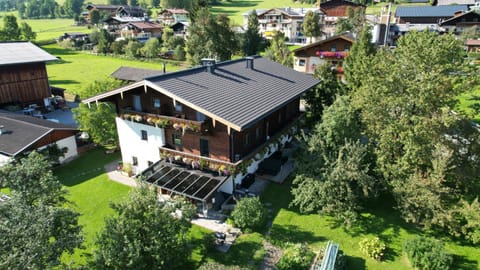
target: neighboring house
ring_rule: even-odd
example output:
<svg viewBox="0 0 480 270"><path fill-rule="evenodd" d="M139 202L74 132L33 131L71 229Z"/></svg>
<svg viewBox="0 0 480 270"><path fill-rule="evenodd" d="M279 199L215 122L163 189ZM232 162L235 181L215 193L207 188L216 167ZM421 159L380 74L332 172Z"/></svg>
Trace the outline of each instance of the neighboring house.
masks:
<svg viewBox="0 0 480 270"><path fill-rule="evenodd" d="M161 37L162 33L162 26L154 22L145 21L141 22L131 22L125 25L121 32L121 37L125 39L134 38L141 42L145 42L152 37Z"/></svg>
<svg viewBox="0 0 480 270"><path fill-rule="evenodd" d="M103 28L110 32L110 34L115 36L116 37L120 37L121 35L121 30L126 27L129 23L140 22L145 22L145 18L141 17L120 17L114 16L104 20Z"/></svg>
<svg viewBox="0 0 480 270"><path fill-rule="evenodd" d="M452 32L456 34L461 34L465 29L473 27L473 26L480 27L480 9L476 10L471 10L457 15L451 18L441 22L438 24L442 27L448 32Z"/></svg>
<svg viewBox="0 0 480 270"><path fill-rule="evenodd" d="M48 106L51 94L46 67L46 62L57 60L58 59L30 42L4 42L0 44L0 104L18 104L23 107L32 104L36 104L40 106Z"/></svg>
<svg viewBox="0 0 480 270"><path fill-rule="evenodd" d="M150 77L164 73L166 73L161 70L158 70L148 69L129 67L122 66L113 72L110 76L116 79L121 80L128 82L135 82L140 81L147 77Z"/></svg>
<svg viewBox="0 0 480 270"><path fill-rule="evenodd" d="M323 20L323 26L322 30L328 35L334 35L336 32L336 27L337 23L340 18L346 18L348 15L348 9L365 8L364 5L344 0L333 0L322 3L320 3L319 7L321 11L325 14Z"/></svg>
<svg viewBox="0 0 480 270"><path fill-rule="evenodd" d="M77 155L77 147L75 138L75 134L78 132L76 128L69 126L52 122L34 117L19 114L9 113L0 113L0 166L21 155L34 150L40 150L50 145L55 144L61 149L66 147L67 151L64 157L59 159L62 164L71 159Z"/></svg>
<svg viewBox="0 0 480 270"><path fill-rule="evenodd" d="M72 32L70 33L64 33L64 35L60 36L58 40L60 41L67 40L73 41L76 42L82 41L83 42L89 42L89 34L85 33L78 32Z"/></svg>
<svg viewBox="0 0 480 270"><path fill-rule="evenodd" d="M112 16L114 16L117 11L121 6L119 5L103 5L91 4L87 4L86 8L88 12L87 19L88 20L90 20L91 12L94 10L98 10L100 13L109 14Z"/></svg>
<svg viewBox="0 0 480 270"><path fill-rule="evenodd" d="M321 12L319 8L292 8L288 7L286 8L274 8L266 10L262 9L256 10L259 23L259 32L264 38L271 39L275 31L279 31L283 33L288 40L288 42L305 44L307 40L303 32L303 21L305 16L308 11L312 11L318 13L320 18L320 24L322 24L323 13ZM248 17L254 11L249 11L242 14L244 23L243 24L245 30L248 26Z"/></svg>
<svg viewBox="0 0 480 270"><path fill-rule="evenodd" d="M187 30L189 26L189 22L178 22L171 25L170 26L174 32L176 36L186 37L188 33Z"/></svg>
<svg viewBox="0 0 480 270"><path fill-rule="evenodd" d="M466 50L467 52L480 53L480 39L470 39L465 41Z"/></svg>
<svg viewBox="0 0 480 270"><path fill-rule="evenodd" d="M346 34L334 36L293 50L294 56L294 70L301 72L312 74L314 73L316 67L327 63L336 68L339 74L343 74L343 63L344 59L348 54L355 40L352 35Z"/></svg>
<svg viewBox="0 0 480 270"><path fill-rule="evenodd" d="M187 22L189 19L189 13L187 10L174 8L175 9L165 9L158 13L157 16L157 20L161 23L166 25L170 25L174 24L178 22Z"/></svg>
<svg viewBox="0 0 480 270"><path fill-rule="evenodd" d="M454 5L450 6L398 6L395 13L395 19L397 24L403 24L407 23L414 24L437 24L441 22L449 19L455 16L455 14L460 14L469 10L468 5Z"/></svg>
<svg viewBox="0 0 480 270"><path fill-rule="evenodd" d="M292 138L293 125L303 116L299 109L300 96L320 82L309 75L300 73L275 62L259 57L252 57L217 63L213 60L203 60L203 66L146 78L147 79L83 100L87 104L106 101L115 103L117 114L116 121L123 162L133 164L135 174L142 172L147 182L153 183L162 191L188 197L206 206L217 198L218 191L231 194L237 184L241 184L247 173L254 173L258 168L261 161L269 157ZM202 167L224 174L224 176L215 176L187 168L192 166L197 168ZM165 161L166 159L172 162L183 162L187 165L182 167Z"/></svg>
<svg viewBox="0 0 480 270"><path fill-rule="evenodd" d="M142 18L146 16L146 11L143 9L139 7L133 6L121 6L116 10L115 15L117 17L131 17Z"/></svg>

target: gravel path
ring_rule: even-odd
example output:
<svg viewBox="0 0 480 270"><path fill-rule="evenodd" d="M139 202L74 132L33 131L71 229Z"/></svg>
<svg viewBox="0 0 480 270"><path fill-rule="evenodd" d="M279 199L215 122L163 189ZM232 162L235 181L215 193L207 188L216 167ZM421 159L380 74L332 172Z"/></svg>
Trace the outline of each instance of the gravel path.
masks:
<svg viewBox="0 0 480 270"><path fill-rule="evenodd" d="M260 266L260 270L273 270L277 269L275 266L282 256L282 250L279 248L274 246L270 243L268 241L264 241L263 245L266 251L266 256L265 254L264 260Z"/></svg>

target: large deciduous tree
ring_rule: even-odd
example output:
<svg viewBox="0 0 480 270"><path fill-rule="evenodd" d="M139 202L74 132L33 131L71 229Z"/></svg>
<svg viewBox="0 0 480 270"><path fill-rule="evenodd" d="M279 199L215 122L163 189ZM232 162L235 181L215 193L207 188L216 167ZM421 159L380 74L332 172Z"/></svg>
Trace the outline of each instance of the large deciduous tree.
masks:
<svg viewBox="0 0 480 270"><path fill-rule="evenodd" d="M291 67L293 66L293 56L285 42L285 38L283 33L275 30L272 38L270 47L267 48L265 52L265 57L269 59L279 63L286 66Z"/></svg>
<svg viewBox="0 0 480 270"><path fill-rule="evenodd" d="M320 83L314 88L307 92L304 96L304 98L308 106L307 118L308 124L315 124L321 120L323 111L326 107L330 106L334 101L336 96L339 95L344 94L345 90L344 84L337 78L337 74L336 70L332 68L331 64L326 64L317 66L314 72L314 77L320 80Z"/></svg>
<svg viewBox="0 0 480 270"><path fill-rule="evenodd" d="M349 54L346 58L344 63L345 77L348 85L351 89L355 89L359 88L363 80L368 74L370 67L371 56L376 52L374 45L371 42L372 36L370 27L365 27L360 34L359 39L353 44Z"/></svg>
<svg viewBox="0 0 480 270"><path fill-rule="evenodd" d="M201 61L202 58L217 58L221 61L229 60L238 47L237 41L234 33L230 26L230 22L227 16L223 14L221 14L215 17L206 8L198 9L194 24L192 24L188 29L188 37L186 44L187 59L191 65L198 65Z"/></svg>
<svg viewBox="0 0 480 270"><path fill-rule="evenodd" d="M357 218L364 199L374 195L377 184L375 178L371 177L369 154L367 146L360 143L360 129L357 113L347 96L340 96L324 113L322 123L317 125L311 136L305 138L305 142L301 144L302 150L299 159L297 171L292 192L294 196L292 204L298 206L302 212L317 212L331 215L341 220L347 225L351 225Z"/></svg>
<svg viewBox="0 0 480 270"><path fill-rule="evenodd" d="M186 244L186 234L190 226L189 215L182 215L182 217L176 217L172 214L175 209L166 204L158 203L157 193L153 190L146 187L142 187L132 192L128 200L122 203L115 203L111 206L115 211L117 215L107 219L105 227L96 240L96 249L91 263L93 267L98 267L102 269L181 269L189 258L190 251Z"/></svg>
<svg viewBox="0 0 480 270"><path fill-rule="evenodd" d="M338 22L337 23L337 27L336 32L339 34L347 32L350 32L358 36L361 32L362 30L365 26L366 18L365 13L365 9L362 7L358 7L356 8L347 8L347 18L340 18Z"/></svg>
<svg viewBox="0 0 480 270"><path fill-rule="evenodd" d="M3 41L12 41L19 40L21 35L21 31L19 27L17 22L17 18L13 15L6 15L3 19L3 27L0 32L0 40Z"/></svg>
<svg viewBox="0 0 480 270"><path fill-rule="evenodd" d="M79 104L79 108L72 109L73 116L79 122L79 129L86 132L90 135L94 142L104 147L111 148L115 148L118 144L118 137L115 124L115 118L116 112L113 104L107 103L99 103L97 104L90 104L90 106L85 104ZM79 92L80 97L84 98L98 94L120 87L123 83L121 81L112 79L106 79L108 80L96 81L88 85Z"/></svg>
<svg viewBox="0 0 480 270"><path fill-rule="evenodd" d="M310 43L312 42L312 38L320 36L321 32L320 18L318 13L310 10L306 13L305 18L303 24L303 31L305 36L310 38Z"/></svg>
<svg viewBox="0 0 480 270"><path fill-rule="evenodd" d="M145 58L153 58L157 57L161 49L159 40L156 38L150 38L145 44L141 50L142 54Z"/></svg>
<svg viewBox="0 0 480 270"><path fill-rule="evenodd" d="M259 27L258 16L256 10L254 10L249 14L248 18L248 22L247 29L244 35L243 44L242 48L243 50L244 55L253 55L257 54L258 50L260 49L261 37L260 33L259 32Z"/></svg>
<svg viewBox="0 0 480 270"><path fill-rule="evenodd" d="M66 207L65 193L61 185L51 172L50 165L40 153L34 152L16 162L5 166L0 171L0 185L9 187L11 191L11 199L4 203L0 204L0 237L2 241L0 248L0 269L51 269L60 264L60 258L64 252L73 253L74 249L80 247L83 240L81 233L81 228L78 223L79 214Z"/></svg>
<svg viewBox="0 0 480 270"><path fill-rule="evenodd" d="M470 75L468 68L464 61L462 44L451 35L440 35L429 32L412 32L398 40L398 47L393 50L382 50L372 56L369 68L363 70L363 75L357 78L359 87L353 91L354 104L361 112L361 118L369 138L374 144L377 157L378 171L382 173L386 184L396 200L398 209L406 220L422 225L447 227L453 224L451 211L462 196L473 196L472 190L478 191L478 133L466 132L470 125L461 126L461 116L452 114L457 95L469 88L467 83L469 78L477 78Z"/></svg>

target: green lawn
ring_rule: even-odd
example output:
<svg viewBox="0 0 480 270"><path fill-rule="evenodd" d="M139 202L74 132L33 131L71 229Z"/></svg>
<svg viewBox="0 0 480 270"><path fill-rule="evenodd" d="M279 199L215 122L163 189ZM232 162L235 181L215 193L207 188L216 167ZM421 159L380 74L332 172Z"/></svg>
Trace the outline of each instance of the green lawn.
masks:
<svg viewBox="0 0 480 270"><path fill-rule="evenodd" d="M472 115L473 120L477 122L478 123L480 123L480 85L477 85L471 92L461 95L458 98L460 102L456 108L456 110L466 113L468 115Z"/></svg>
<svg viewBox="0 0 480 270"><path fill-rule="evenodd" d="M161 73L162 67L162 62L148 62L137 60L132 60L110 56L96 55L84 52L75 51L61 48L57 45L49 45L41 47L56 57L61 58L61 61L54 62L47 64L47 70L49 77L50 84L54 86L65 88L67 92L75 94L81 89L90 83L95 80L101 80L107 77L121 66L126 66L153 69L158 69ZM178 64L174 65L173 62L169 62L166 67L167 71L174 71L183 68Z"/></svg>
<svg viewBox="0 0 480 270"><path fill-rule="evenodd" d="M73 19L28 19L23 21L28 23L37 34L36 40L39 41L53 39L57 38L67 32L75 32L90 33L93 31L85 26L74 26L74 22Z"/></svg>
<svg viewBox="0 0 480 270"><path fill-rule="evenodd" d="M243 13L249 10L258 9L280 8L289 7L314 7L314 5L306 4L300 4L295 1L289 0L233 0L231 1L224 1L220 2L220 4L212 6L210 10L213 14L218 14L222 13L227 14L236 25L243 25L243 20L242 13Z"/></svg>
<svg viewBox="0 0 480 270"><path fill-rule="evenodd" d="M403 244L406 239L414 237L423 233L418 229L404 222L396 211L387 203L390 199L385 200L380 199L372 204L370 211L363 213L359 223L348 230L333 219L328 217L321 217L316 214L305 215L287 206L291 200L290 186L287 182L282 185L270 184L262 197L263 201L272 203L273 213L276 213L271 232L271 241L276 242L307 242L315 252L325 245L329 239L340 244L340 249L344 251L347 257L349 269L376 269L380 270L387 269L392 270L399 269L412 269L402 251ZM480 251L477 247L455 242L449 239L444 238L448 251L455 255L455 270L466 269L479 269ZM382 262L378 262L363 255L359 250L358 242L366 236L378 236L386 243L387 247L385 258Z"/></svg>
<svg viewBox="0 0 480 270"><path fill-rule="evenodd" d="M126 198L128 193L131 188L127 186L119 184L110 180L104 170L104 165L119 158L119 154L114 154L106 155L102 150L94 150L63 166L55 169L54 173L69 192L68 198L73 204L73 208L81 214L79 222L83 227L85 238L84 246L86 250L78 250L71 256L65 256L63 261L67 262L74 261L81 264L85 263L85 259L84 254L92 252L93 246L93 241L97 232L103 227L105 218L114 212L109 206L109 202L118 201Z"/></svg>

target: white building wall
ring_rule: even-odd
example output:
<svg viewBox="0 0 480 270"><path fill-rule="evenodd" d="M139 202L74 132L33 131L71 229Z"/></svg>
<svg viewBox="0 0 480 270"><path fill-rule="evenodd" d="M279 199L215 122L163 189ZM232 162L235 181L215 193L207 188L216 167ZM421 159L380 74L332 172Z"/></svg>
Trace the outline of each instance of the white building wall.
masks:
<svg viewBox="0 0 480 270"><path fill-rule="evenodd" d="M0 167L4 166L5 165L10 162L11 158L11 157L1 154L0 155Z"/></svg>
<svg viewBox="0 0 480 270"><path fill-rule="evenodd" d="M308 57L294 57L294 70L301 72L312 74L313 74L315 69L317 66L325 64L326 62L325 60L317 56L312 56ZM301 59L305 62L302 62L305 64L301 64Z"/></svg>
<svg viewBox="0 0 480 270"><path fill-rule="evenodd" d="M75 141L75 136L71 136L60 140L56 142L57 146L61 149L63 148L67 148L67 152L66 152L64 157L59 158L60 163L63 163L73 158L78 155L77 148L76 139Z"/></svg>
<svg viewBox="0 0 480 270"><path fill-rule="evenodd" d="M132 164L133 160L133 156L137 158L138 162L137 166L132 166L134 174L141 172L148 167L148 161L155 163L156 161L160 160L160 154L159 147L164 146L165 144L165 133L164 129L127 120L116 117L116 123L123 162ZM141 135L141 130L146 130L148 140L142 140Z"/></svg>

